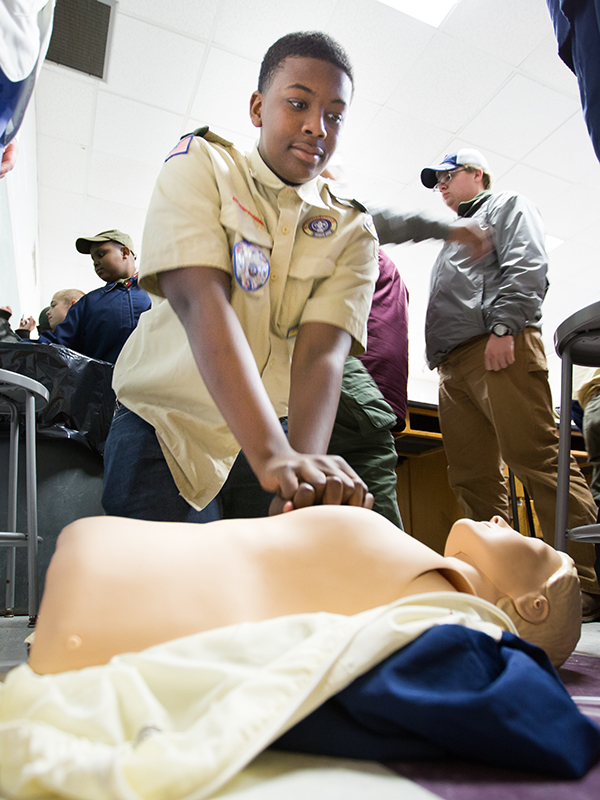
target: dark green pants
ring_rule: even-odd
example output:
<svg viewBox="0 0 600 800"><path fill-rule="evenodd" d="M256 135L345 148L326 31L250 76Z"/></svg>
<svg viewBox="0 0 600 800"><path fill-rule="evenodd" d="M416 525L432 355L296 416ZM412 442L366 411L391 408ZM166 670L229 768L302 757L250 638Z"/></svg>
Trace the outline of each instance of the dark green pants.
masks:
<svg viewBox="0 0 600 800"><path fill-rule="evenodd" d="M342 456L366 483L375 498L373 509L402 529L402 524L396 496L396 473L397 455L392 430L396 424L396 416L364 366L357 358L349 357L345 362L340 400L328 452Z"/></svg>

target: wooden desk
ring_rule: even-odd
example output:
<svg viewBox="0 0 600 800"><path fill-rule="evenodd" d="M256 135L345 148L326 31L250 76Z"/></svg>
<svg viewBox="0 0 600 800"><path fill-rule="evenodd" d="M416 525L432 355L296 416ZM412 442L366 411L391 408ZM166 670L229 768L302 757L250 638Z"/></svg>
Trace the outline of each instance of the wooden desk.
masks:
<svg viewBox="0 0 600 800"><path fill-rule="evenodd" d="M413 402L409 403L405 430L395 435L399 462L397 468L397 496L405 530L442 554L447 535L453 523L465 515L448 484L447 471L448 466L439 425L438 410L436 405ZM591 473L581 433L573 427L572 436L572 451L588 481ZM515 477L519 525L521 531L528 532L528 527L523 486ZM534 508L536 534L541 535Z"/></svg>

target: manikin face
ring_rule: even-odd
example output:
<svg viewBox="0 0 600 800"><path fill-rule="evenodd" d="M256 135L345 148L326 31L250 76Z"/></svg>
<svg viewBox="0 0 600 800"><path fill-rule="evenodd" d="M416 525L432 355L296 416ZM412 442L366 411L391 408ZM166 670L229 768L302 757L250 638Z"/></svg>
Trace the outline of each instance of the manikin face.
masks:
<svg viewBox="0 0 600 800"><path fill-rule="evenodd" d="M130 254L130 249L115 242L110 241L106 242L92 243L90 249L90 255L92 259L96 273L101 279L107 283L112 283L132 276L135 271L135 265L133 259L129 258Z"/></svg>
<svg viewBox="0 0 600 800"><path fill-rule="evenodd" d="M444 201L448 207L457 212L460 203L470 201L484 189L482 179L483 171L468 172L460 167L451 171L451 180L446 183L442 179L450 173L446 172L437 172L436 176L439 182L438 189Z"/></svg>
<svg viewBox="0 0 600 800"><path fill-rule="evenodd" d="M58 299L54 296L51 301L50 307L46 313L51 331L53 331L65 318L72 303L64 300Z"/></svg>
<svg viewBox="0 0 600 800"><path fill-rule="evenodd" d="M305 183L320 174L325 168L334 152L352 94L352 84L345 72L329 62L305 57L287 57L275 74L270 85L264 93L256 92L252 95L250 108L252 124L260 128L259 152L267 165L284 182L294 185Z"/></svg>
<svg viewBox="0 0 600 800"><path fill-rule="evenodd" d="M545 583L562 566L562 560L558 553L540 539L525 536L513 530L505 521L495 516L490 522L476 522L466 519L457 521L452 527L445 546L445 556L454 557L472 566L485 577L498 592L497 597L485 596L492 602L505 595L515 599L522 597L532 592L543 592Z"/></svg>

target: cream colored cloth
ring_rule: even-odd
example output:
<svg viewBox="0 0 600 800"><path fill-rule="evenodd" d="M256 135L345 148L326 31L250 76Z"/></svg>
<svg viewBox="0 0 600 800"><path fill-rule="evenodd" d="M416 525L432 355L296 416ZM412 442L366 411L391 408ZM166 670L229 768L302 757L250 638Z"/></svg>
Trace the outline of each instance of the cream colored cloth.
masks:
<svg viewBox="0 0 600 800"><path fill-rule="evenodd" d="M49 793L81 800L197 800L211 796L281 734L359 676L434 625L457 624L484 631L498 639L504 629L516 633L511 620L496 607L479 598L455 592L440 592L408 598L349 617L325 613L297 615L213 630L153 647L143 652L117 656L107 665L53 675L36 675L26 664L10 672L0 690L0 790L15 798L45 798Z"/></svg>
<svg viewBox="0 0 600 800"><path fill-rule="evenodd" d="M362 353L366 345L366 324L378 268L376 235L369 216L346 201L335 200L321 177L296 187L285 185L265 164L256 149L246 156L220 137L207 132L206 137L191 137L188 151L170 157L162 168L150 203L143 237L140 285L154 295L152 308L145 313L124 347L115 367L113 385L120 401L154 427L179 491L190 505L201 509L218 493L240 448L209 394L196 366L184 329L169 303L160 299L159 273L180 267L201 266L221 269L231 275L231 303L244 331L268 394L279 417L287 415L293 347L299 325L309 322L325 322L347 331L353 338L353 354ZM232 248L245 240L256 257L268 260L269 273L261 287L248 291L237 279Z"/></svg>
<svg viewBox="0 0 600 800"><path fill-rule="evenodd" d="M272 751L266 751L260 755L216 795L221 800L370 800L440 800L439 796L376 762L372 762Z"/></svg>

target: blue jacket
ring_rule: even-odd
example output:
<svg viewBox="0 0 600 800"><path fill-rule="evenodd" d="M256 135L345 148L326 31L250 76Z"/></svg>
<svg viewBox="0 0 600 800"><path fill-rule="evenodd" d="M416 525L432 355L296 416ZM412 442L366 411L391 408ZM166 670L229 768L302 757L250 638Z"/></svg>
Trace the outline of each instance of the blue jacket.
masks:
<svg viewBox="0 0 600 800"><path fill-rule="evenodd" d="M138 281L136 276L128 289L122 282L112 283L88 293L70 308L64 321L58 325L53 332L45 332L39 335L39 342L57 344L65 346L89 357L114 364L124 344L138 323L140 315L150 307L151 302L148 294L138 286Z"/></svg>

